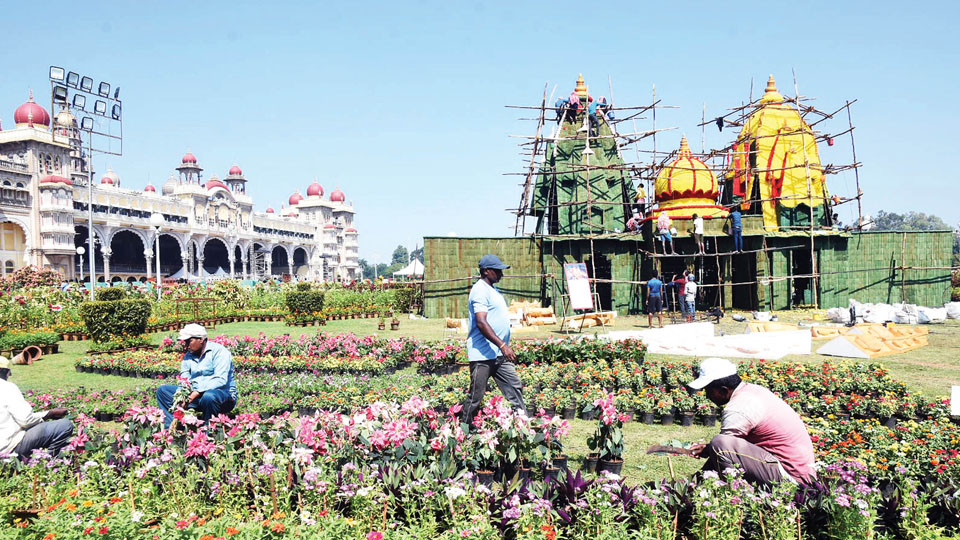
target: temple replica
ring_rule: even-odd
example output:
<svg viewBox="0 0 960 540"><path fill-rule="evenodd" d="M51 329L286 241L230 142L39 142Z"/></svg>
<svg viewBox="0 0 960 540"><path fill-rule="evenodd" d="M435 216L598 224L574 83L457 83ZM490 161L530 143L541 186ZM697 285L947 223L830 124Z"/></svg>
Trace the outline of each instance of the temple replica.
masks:
<svg viewBox="0 0 960 540"><path fill-rule="evenodd" d="M667 108L654 98L648 107L619 107L591 95L581 75L571 95L549 107L545 91L540 107L517 107L538 112L536 133L521 144L530 157L516 214L516 236L496 238L425 237L424 313L431 317L464 317L468 290L477 275L476 263L484 253L495 253L513 267L499 285L509 299L535 301L553 307L558 316L570 314L563 264L586 263L597 310L627 314L643 312L646 281L657 274L667 282L686 271L696 274L700 287L696 307L753 310L846 307L851 297L861 302L905 302L932 307L949 300L953 231L870 231L864 225L858 161L855 154L849 101L835 111L822 112L805 103L802 96L784 97L770 76L763 95L697 127L716 126L724 134L737 127L740 131L720 149L694 154L685 136L656 126L656 111ZM823 147L834 147L838 137L849 138L852 163L841 165L821 161ZM668 255L656 234L656 221L664 213L670 217L677 251ZM856 192L840 196L828 192L828 177L845 171L856 180ZM742 214L743 250L734 251L730 213L737 209ZM858 220L845 228L835 219L835 207L855 204ZM705 253L699 254L692 237L694 214L704 218ZM628 162L628 147L642 144L634 154L652 156L647 163ZM636 133L636 124L650 116L653 127ZM657 150L657 140L668 142L667 151ZM837 160L839 150L831 149L826 154ZM668 292L667 308L676 304ZM640 226L628 231L628 220Z"/></svg>

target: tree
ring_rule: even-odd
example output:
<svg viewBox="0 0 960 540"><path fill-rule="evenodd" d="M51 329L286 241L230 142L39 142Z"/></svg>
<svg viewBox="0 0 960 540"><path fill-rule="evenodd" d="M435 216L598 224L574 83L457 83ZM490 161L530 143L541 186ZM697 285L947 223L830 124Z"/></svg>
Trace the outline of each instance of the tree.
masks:
<svg viewBox="0 0 960 540"><path fill-rule="evenodd" d="M406 265L409 261L409 254L407 248L399 244L394 251L392 257L392 264L397 265L395 264Z"/></svg>
<svg viewBox="0 0 960 540"><path fill-rule="evenodd" d="M873 221L875 225L875 230L892 231L914 231L919 230L923 231L936 230L950 230L954 229L938 216L912 211L901 214L881 210L877 214Z"/></svg>
<svg viewBox="0 0 960 540"><path fill-rule="evenodd" d="M411 252L409 258L409 262L411 262L415 259L420 261L422 264L424 261L424 249L425 248L421 247Z"/></svg>

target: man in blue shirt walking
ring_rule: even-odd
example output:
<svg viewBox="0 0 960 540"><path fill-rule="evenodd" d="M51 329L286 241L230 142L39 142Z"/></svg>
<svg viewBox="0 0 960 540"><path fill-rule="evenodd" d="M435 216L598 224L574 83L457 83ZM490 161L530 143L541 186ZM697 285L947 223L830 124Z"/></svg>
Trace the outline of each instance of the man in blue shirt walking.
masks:
<svg viewBox="0 0 960 540"><path fill-rule="evenodd" d="M647 281L647 296L648 318L648 327L652 327L652 318L655 313L658 317L659 327L663 329L663 319L662 310L663 304L662 300L663 288L663 282L656 276Z"/></svg>
<svg viewBox="0 0 960 540"><path fill-rule="evenodd" d="M191 390L187 402L187 408L199 410L205 422L220 414L229 412L235 407L237 400L237 390L233 370L232 355L228 349L218 343L208 342L206 328L197 324L188 324L179 332L178 341L184 343L186 350L181 362L180 376L189 380ZM161 385L156 392L158 406L164 411L165 425L168 429L173 419L172 412L174 395L179 387L175 385Z"/></svg>
<svg viewBox="0 0 960 540"><path fill-rule="evenodd" d="M526 413L522 392L522 384L513 365L516 356L509 344L510 340L510 323L507 304L502 294L494 285L502 279L504 269L510 268L495 255L487 253L479 261L480 278L471 289L468 302L470 329L467 341L467 348L471 380L469 392L463 412L463 420L470 425L482 403L488 379L493 377L505 398L518 410Z"/></svg>

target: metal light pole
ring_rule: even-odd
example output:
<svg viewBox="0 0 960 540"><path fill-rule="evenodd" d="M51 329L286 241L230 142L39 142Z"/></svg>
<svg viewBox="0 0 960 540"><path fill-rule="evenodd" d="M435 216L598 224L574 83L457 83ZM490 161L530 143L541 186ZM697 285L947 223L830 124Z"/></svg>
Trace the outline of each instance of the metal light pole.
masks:
<svg viewBox="0 0 960 540"><path fill-rule="evenodd" d="M92 77L81 75L58 66L50 66L49 77L51 88L51 112L57 104L67 107L72 105L73 109L94 116L85 116L80 120L78 128L87 135L87 151L85 156L81 155L81 162L87 166L88 239L90 288L90 299L95 300L96 273L95 264L95 238L93 224L93 169L92 158L94 152L118 156L122 156L122 103L119 97L119 88L103 80L94 89L94 81ZM104 122L109 129L97 128L94 118L99 118L98 122ZM92 110L86 109L88 97L93 102ZM95 147L93 140L94 136L99 138ZM117 134L112 127L120 128ZM119 148L114 148L113 143L119 144Z"/></svg>
<svg viewBox="0 0 960 540"><path fill-rule="evenodd" d="M80 276L79 280L82 285L84 280L83 269L83 256L86 250L81 246L76 247L76 252L80 259L79 264Z"/></svg>
<svg viewBox="0 0 960 540"><path fill-rule="evenodd" d="M156 275L157 301L160 302L162 295L162 278L160 264L160 235L161 227L165 224L165 220L162 214L156 212L151 214L150 223L155 227L155 246L156 268Z"/></svg>

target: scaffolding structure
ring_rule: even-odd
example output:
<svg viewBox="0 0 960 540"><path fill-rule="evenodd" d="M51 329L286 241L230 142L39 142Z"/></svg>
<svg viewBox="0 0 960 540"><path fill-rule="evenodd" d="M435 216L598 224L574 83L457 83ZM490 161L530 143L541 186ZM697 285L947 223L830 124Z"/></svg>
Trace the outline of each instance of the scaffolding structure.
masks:
<svg viewBox="0 0 960 540"><path fill-rule="evenodd" d="M865 229L861 188L851 109L856 100L847 100L835 110L823 111L812 105L814 99L800 94L794 74L794 96L781 96L776 89L771 75L765 94L754 99L752 81L749 100L707 121L706 107L701 118L701 151L692 155L714 175L720 192L714 202L728 209L739 208L748 216L763 217L763 229L751 236L760 236L760 246L745 252L755 254L790 250L795 258L802 248L808 255L808 263L794 264L788 275L723 281L720 264L730 264L735 251L721 251L719 239L728 235L713 231L713 249L699 254L673 255L658 252L653 222L660 211L655 195L656 176L668 166L680 170L691 170L678 163L678 150L658 148L657 134L678 129L658 127L658 110L678 108L662 104L653 85L650 104L638 107L621 107L614 105L612 82L608 81L610 102L594 108L581 76L568 102L553 102L556 86L548 99L546 86L539 106L507 106L536 112L536 117L521 119L537 122L534 136L510 135L520 139L527 170L506 174L523 177L520 201L515 210L514 236L530 236L537 240L550 239L553 247L558 239L588 242L592 284L613 283L644 285L651 274L663 275L663 262L671 257L695 258L694 269L701 277L705 266L716 265L717 283L701 283L702 288L767 284L782 280L808 280L811 304L819 305L817 294L821 274L817 260L817 239ZM636 253L653 263L639 280L605 279L597 275L595 242L602 239L637 239L625 232L629 216L640 213L643 226ZM750 132L750 125L767 113L784 113L792 109L799 119L791 128L785 124L772 133ZM820 163L817 145L834 146L838 140L848 140L851 159L849 163ZM856 192L847 196L829 195L826 178L852 170ZM705 149L705 128L714 125L722 132L733 128L741 131L719 149ZM841 230L834 216L835 207L855 202L857 219L853 225ZM785 177L807 185L802 196L777 193L776 179L783 183ZM768 235L792 237L788 245L768 243ZM939 266L917 267L900 264L899 271L940 268ZM640 122L649 122L646 129L639 129ZM637 192L647 195L636 200Z"/></svg>

